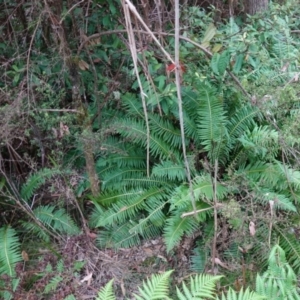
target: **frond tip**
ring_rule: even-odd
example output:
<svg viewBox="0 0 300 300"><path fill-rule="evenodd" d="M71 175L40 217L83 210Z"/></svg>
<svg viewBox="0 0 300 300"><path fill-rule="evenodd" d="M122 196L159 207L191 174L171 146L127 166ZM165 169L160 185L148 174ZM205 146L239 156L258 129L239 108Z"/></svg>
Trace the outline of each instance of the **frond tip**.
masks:
<svg viewBox="0 0 300 300"><path fill-rule="evenodd" d="M151 279L149 279L145 282L143 284L142 288L138 288L141 296L135 295L136 299L139 300L161 299L171 299L168 297L169 287L169 278L173 270L169 271L159 275L152 275Z"/></svg>
<svg viewBox="0 0 300 300"><path fill-rule="evenodd" d="M14 270L16 263L22 260L21 256L20 245L18 238L14 229L8 226L6 227L7 226L0 228L0 275L5 274L9 275L10 276L14 276L15 274L15 270Z"/></svg>

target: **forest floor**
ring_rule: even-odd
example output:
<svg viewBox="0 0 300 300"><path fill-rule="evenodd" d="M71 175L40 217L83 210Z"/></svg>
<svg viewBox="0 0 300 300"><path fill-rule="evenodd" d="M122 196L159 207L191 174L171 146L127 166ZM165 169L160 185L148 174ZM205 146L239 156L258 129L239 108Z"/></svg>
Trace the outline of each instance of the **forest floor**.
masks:
<svg viewBox="0 0 300 300"><path fill-rule="evenodd" d="M172 269L172 286L178 285L191 274L189 257L194 244L194 238L185 238L173 253L167 254L165 245L162 238L153 239L143 243L142 245L129 248L113 249L98 249L95 245L96 240L84 234L68 238L63 242L59 246L35 247L36 254L32 257L23 250L23 257L29 256L21 263L17 264L16 271L20 280L18 288L14 293L14 300L40 300L44 299L55 300L63 300L69 295L75 295L66 299L96 299L99 290L112 279L114 279L114 288L116 299L133 299L134 293L138 293L138 287L143 285L143 281L153 274L159 274ZM171 289L171 293L176 291Z"/></svg>

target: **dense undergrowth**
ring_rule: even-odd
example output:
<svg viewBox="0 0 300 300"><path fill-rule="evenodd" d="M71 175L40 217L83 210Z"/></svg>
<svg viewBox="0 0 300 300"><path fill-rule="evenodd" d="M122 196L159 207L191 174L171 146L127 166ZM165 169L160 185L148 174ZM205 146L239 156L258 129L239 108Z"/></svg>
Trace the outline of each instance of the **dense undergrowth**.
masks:
<svg viewBox="0 0 300 300"><path fill-rule="evenodd" d="M171 272L154 276L141 286L140 299L168 298L192 299L191 294L213 299L298 299L296 283L300 273L299 220L300 173L299 168L299 11L296 1L270 5L270 9L262 14L253 16L241 15L220 20L217 8L206 10L194 5L181 6L180 36L174 34L174 6L167 1L160 12L155 4L137 5L139 15L128 13L127 6L112 0L86 4L80 2L72 5L67 1L34 5L1 4L0 68L2 73L0 83L0 193L0 296L5 299L15 299L34 288L35 296L42 297L58 291L63 286L72 286L54 299L76 299L76 289L91 278L78 282L86 265L81 259L65 261L66 252L60 248L72 238L85 237L84 244L97 251L92 244L101 249L129 248L163 236L167 252L170 256L186 246L185 237L193 237L188 247L191 272L210 273L214 275L198 275L174 295L168 295L168 284ZM111 281L99 294L98 299L114 299ZM43 251L36 251L37 246L51 252L50 264L45 263ZM241 290L239 297L228 286ZM175 47L176 38L180 40L180 47ZM38 259L30 264L32 255ZM181 63L176 64L175 52ZM217 291L214 284L220 280Z"/></svg>

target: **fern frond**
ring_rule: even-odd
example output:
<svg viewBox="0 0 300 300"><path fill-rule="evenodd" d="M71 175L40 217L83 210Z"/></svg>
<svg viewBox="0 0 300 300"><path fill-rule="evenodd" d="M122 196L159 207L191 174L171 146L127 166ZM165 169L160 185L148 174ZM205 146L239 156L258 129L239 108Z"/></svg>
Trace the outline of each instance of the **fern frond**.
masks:
<svg viewBox="0 0 300 300"><path fill-rule="evenodd" d="M80 231L76 224L74 222L71 218L66 212L65 209L61 208L62 209L57 209L55 208L57 207L48 205L49 206L40 206L36 208L33 212L36 218L41 222L47 227L55 231L71 235L78 234Z"/></svg>
<svg viewBox="0 0 300 300"><path fill-rule="evenodd" d="M150 114L149 117L149 123L151 130L151 131L155 132L156 135L161 138L166 142L173 148L175 148L180 149L182 144L181 135L179 128L175 128L173 124L168 120L164 119L160 116L154 114Z"/></svg>
<svg viewBox="0 0 300 300"><path fill-rule="evenodd" d="M209 88L201 88L199 92L199 111L198 109L199 116L198 127L199 131L198 131L201 142L205 149L208 153L211 163L214 163L215 159L217 159L223 163L227 160L228 156L229 149L228 138L229 138L226 126L227 124L227 119L225 115L221 101L215 96L215 92Z"/></svg>
<svg viewBox="0 0 300 300"><path fill-rule="evenodd" d="M96 166L101 172L103 168L107 166L112 166L110 165L116 166L119 168L127 167L141 169L145 167L146 165L146 157L145 152L140 149L137 146L136 149L127 149L123 151L127 151L124 153L115 153L117 154L111 153L108 157L104 156L100 157L96 162Z"/></svg>
<svg viewBox="0 0 300 300"><path fill-rule="evenodd" d="M244 290L237 292L230 288L226 295L223 292L221 298L217 297L217 300L261 300L266 299L264 300L273 299L279 299L277 298L267 298L264 296L260 295L255 292L249 290L249 288L244 291Z"/></svg>
<svg viewBox="0 0 300 300"><path fill-rule="evenodd" d="M199 275L197 275L193 277L190 277L190 288L188 288L183 282L182 286L182 292L177 286L176 291L177 289L177 295L180 300L197 299L201 299L206 298L211 299L215 299L215 290L216 282L220 280L223 276L214 276L203 274Z"/></svg>
<svg viewBox="0 0 300 300"><path fill-rule="evenodd" d="M231 140L233 140L233 141L243 135L245 131L250 130L255 125L254 118L261 115L258 109L259 108L255 108L249 104L243 106L236 111L235 111L234 115L230 116L230 119L227 126L229 135Z"/></svg>
<svg viewBox="0 0 300 300"><path fill-rule="evenodd" d="M127 119L118 120L118 122L114 125L117 129L120 134L125 138L130 140L134 143L146 149L147 143L147 134L145 122L140 120L131 119L127 118ZM151 131L150 136L150 153L154 156L165 159L172 159L178 162L181 155L179 149L170 148L169 144L162 138L157 135L156 133Z"/></svg>
<svg viewBox="0 0 300 300"><path fill-rule="evenodd" d="M102 226L111 225L115 223L124 223L128 219L136 217L137 212L141 210L146 208L145 200L150 197L154 197L155 195L159 195L163 190L159 188L152 188L145 191L143 190L139 191L135 196L131 196L130 198L126 197L125 199L120 200L112 205L112 207L107 210L103 215L99 216L99 220L96 227Z"/></svg>
<svg viewBox="0 0 300 300"><path fill-rule="evenodd" d="M53 176L61 173L62 172L56 169L50 169L46 168L37 172L32 175L27 179L26 183L23 184L20 194L22 198L26 201L27 201L32 197L34 193L39 187L45 183L46 179L47 179Z"/></svg>
<svg viewBox="0 0 300 300"><path fill-rule="evenodd" d="M245 131L243 135L238 139L242 144L248 155L253 158L258 157L262 159L275 159L278 153L279 149L279 145L278 140L279 136L277 131L269 128L269 126L256 126L250 131L249 129Z"/></svg>
<svg viewBox="0 0 300 300"><path fill-rule="evenodd" d="M268 263L268 270L261 276L257 275L256 285L256 289L260 294L265 296L269 299L272 299L275 295L275 299L281 300L286 299L300 299L297 286L297 279L296 275L289 264L287 263L284 250L278 245L275 245L272 249L269 256Z"/></svg>
<svg viewBox="0 0 300 300"><path fill-rule="evenodd" d="M196 231L199 227L199 222L194 218L183 218L177 213L168 218L166 222L166 224L164 228L164 235L163 233L164 238L167 248L167 252L171 251L180 241L184 235L185 234L190 235ZM192 210L192 206L190 210L191 212Z"/></svg>
<svg viewBox="0 0 300 300"><path fill-rule="evenodd" d="M195 272L200 273L204 272L206 264L208 260L208 255L207 251L199 246L197 246L193 251L190 259L191 261L191 265L190 269Z"/></svg>
<svg viewBox="0 0 300 300"><path fill-rule="evenodd" d="M291 234L287 234L287 233L282 231L278 226L275 226L274 228L279 236L279 246L284 250L288 262L291 266L297 275L298 274L300 273L300 245L298 240L295 236Z"/></svg>
<svg viewBox="0 0 300 300"><path fill-rule="evenodd" d="M102 230L101 234L97 239L97 244L98 244L100 248L115 248L117 249L121 247L125 248L129 248L140 244L141 242L141 236L136 232L134 232L130 234L129 232L132 226L136 225L136 223L132 221L120 225L108 226L106 226L104 230Z"/></svg>
<svg viewBox="0 0 300 300"><path fill-rule="evenodd" d="M58 284L61 282L62 282L63 278L60 276L58 275L50 279L50 281L46 286L44 290L44 293L48 294L50 292L57 289Z"/></svg>
<svg viewBox="0 0 300 300"><path fill-rule="evenodd" d="M99 292L97 297L96 300L115 300L116 298L113 292L113 279L111 279Z"/></svg>
<svg viewBox="0 0 300 300"><path fill-rule="evenodd" d="M152 275L150 279L147 279L147 281L143 283L142 288L139 288L139 294L141 295L135 295L136 299L139 300L147 300L164 299L168 299L172 300L168 297L169 291L169 280L170 276L173 271L171 270L162 274L156 275Z"/></svg>
<svg viewBox="0 0 300 300"><path fill-rule="evenodd" d="M20 245L19 240L14 229L9 226L5 226L0 228L0 275L5 274L9 275L10 276L14 276L15 274L15 270L14 270L16 263L22 260L22 259L20 251Z"/></svg>
<svg viewBox="0 0 300 300"><path fill-rule="evenodd" d="M155 165L152 170L152 174L158 178L166 178L173 181L177 180L180 181L184 181L186 178L186 174L185 167L183 163L179 164L180 163L175 163L171 161L164 161L159 164Z"/></svg>

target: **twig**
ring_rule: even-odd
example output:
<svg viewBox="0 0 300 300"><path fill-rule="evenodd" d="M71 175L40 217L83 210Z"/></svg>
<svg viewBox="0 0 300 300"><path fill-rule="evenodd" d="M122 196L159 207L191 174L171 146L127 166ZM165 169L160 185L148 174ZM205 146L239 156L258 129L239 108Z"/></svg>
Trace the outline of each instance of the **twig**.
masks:
<svg viewBox="0 0 300 300"><path fill-rule="evenodd" d="M94 34L86 38L79 47L77 51L78 56L79 54L86 43L88 43L90 40L95 39L103 35L108 35L112 34L125 33L128 31L126 30L120 29L122 30L112 30L104 32ZM139 32L145 34L150 34L153 39L157 42L160 48L170 62L174 63L173 59L170 56L159 43L157 39L155 38L154 34L156 34L164 36L174 36L174 34L159 32L155 32L140 30L135 30L134 28L133 32ZM203 52L210 58L214 55L213 54L203 46L200 44L184 36L179 35L179 39L186 41L192 44L198 48ZM238 86L241 90L245 96L251 99L251 97L243 87L239 80L235 77L235 75L228 70L227 71L228 73L233 80Z"/></svg>
<svg viewBox="0 0 300 300"><path fill-rule="evenodd" d="M214 270L215 261L216 257L216 251L217 237L218 225L217 206L217 183L218 165L218 159L216 159L215 162L214 168L213 187L213 193L214 211L214 233L212 249L212 270Z"/></svg>
<svg viewBox="0 0 300 300"><path fill-rule="evenodd" d="M196 218L196 201L192 183L190 170L189 163L187 158L185 141L184 122L183 111L182 107L181 86L181 67L179 59L179 54L180 50L179 43L179 29L180 31L179 22L179 17L180 13L179 8L179 0L175 0L175 63L176 69L175 67L176 84L178 103L179 115L181 135L182 143L182 147L185 165L187 180L188 178L189 187L191 196L191 200L194 212Z"/></svg>
<svg viewBox="0 0 300 300"><path fill-rule="evenodd" d="M84 113L75 109L38 109L35 111L42 112L70 112L75 113L82 114Z"/></svg>
<svg viewBox="0 0 300 300"><path fill-rule="evenodd" d="M194 215L194 214L198 214L198 213L212 209L216 208L213 206L209 207L200 209L195 210L197 211L192 211L187 213L183 213L181 216L181 218L183 218ZM221 203L217 203L217 208L223 206Z"/></svg>
<svg viewBox="0 0 300 300"><path fill-rule="evenodd" d="M137 79L139 85L142 102L143 107L146 126L147 134L147 150L146 148L147 154L147 176L150 177L150 130L146 102L145 97L146 95L143 89L143 87L139 74L137 62L138 60L135 40L130 16L129 8L126 0L123 0L122 3L126 23L126 27L129 41L129 46L131 53L131 55L133 60L134 68Z"/></svg>

